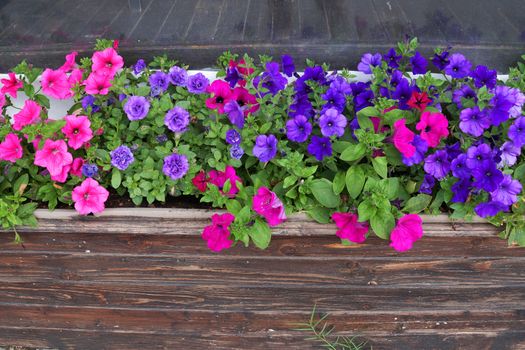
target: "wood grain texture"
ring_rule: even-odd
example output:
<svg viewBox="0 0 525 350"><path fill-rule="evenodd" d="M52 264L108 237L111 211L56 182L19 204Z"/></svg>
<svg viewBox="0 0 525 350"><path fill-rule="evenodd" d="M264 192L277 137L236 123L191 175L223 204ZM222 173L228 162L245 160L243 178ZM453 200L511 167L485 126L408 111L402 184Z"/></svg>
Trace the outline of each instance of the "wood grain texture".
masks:
<svg viewBox="0 0 525 350"><path fill-rule="evenodd" d="M284 226L274 232L272 243L266 251L238 246L218 254L209 251L199 235L202 228L209 220L211 212L203 210L145 209L111 209L99 217L79 217L71 211L39 211L40 228L22 228L23 246L12 244L12 234L0 232L0 344L64 349L318 349L317 345L303 340L308 334L292 330L306 320L315 304L322 313L330 313L329 322L335 326L339 334L359 335L377 349L525 349L525 249L507 246L506 242L496 237L498 230L481 220L470 222L453 222L444 216L424 217L426 236L409 252L397 253L383 240L371 238L363 245L344 246L339 243L333 225L317 225L302 215L293 216Z"/></svg>

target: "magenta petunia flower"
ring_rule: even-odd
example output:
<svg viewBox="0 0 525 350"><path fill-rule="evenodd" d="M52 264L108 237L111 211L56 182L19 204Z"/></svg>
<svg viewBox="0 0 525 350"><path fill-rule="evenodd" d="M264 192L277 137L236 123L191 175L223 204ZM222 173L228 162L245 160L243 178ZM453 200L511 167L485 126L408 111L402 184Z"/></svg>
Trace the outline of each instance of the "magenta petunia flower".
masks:
<svg viewBox="0 0 525 350"><path fill-rule="evenodd" d="M68 139L68 145L72 148L76 150L80 148L85 143L91 140L93 136L93 133L90 127L90 123L89 119L85 116L66 115L65 119L67 124L61 130Z"/></svg>
<svg viewBox="0 0 525 350"><path fill-rule="evenodd" d="M65 165L62 169L59 174L53 175L51 176L51 180L55 181L56 182L62 183L66 182L67 178L68 175L71 169L71 165Z"/></svg>
<svg viewBox="0 0 525 350"><path fill-rule="evenodd" d="M83 158L77 157L79 158L74 158L72 163L71 165L70 174L77 177L82 177L82 168L85 162Z"/></svg>
<svg viewBox="0 0 525 350"><path fill-rule="evenodd" d="M43 148L36 151L35 155L34 164L40 166L47 168L51 176L58 176L63 172L63 167L72 163L73 159L72 155L67 150L67 146L64 140L60 140L54 141L50 139L47 139L44 144Z"/></svg>
<svg viewBox="0 0 525 350"><path fill-rule="evenodd" d="M224 113L224 108L225 104L231 100L232 96L232 91L229 84L224 81L220 80L215 80L208 88L208 92L213 95L206 100L206 106L211 109L216 109L220 114Z"/></svg>
<svg viewBox="0 0 525 350"><path fill-rule="evenodd" d="M270 191L267 187L260 187L256 194L253 198L253 202L252 209L257 213L265 218L269 226L276 226L286 220L286 216L284 206L281 201L274 192Z"/></svg>
<svg viewBox="0 0 525 350"><path fill-rule="evenodd" d="M76 57L78 54L78 52L74 51L69 54L65 56L65 62L58 70L65 72L69 72L76 68Z"/></svg>
<svg viewBox="0 0 525 350"><path fill-rule="evenodd" d="M356 243L362 243L366 240L366 236L369 228L367 223L363 222L358 222L358 217L356 214L350 213L337 212L332 214L332 218L339 229L335 232L337 236L342 239L346 239Z"/></svg>
<svg viewBox="0 0 525 350"><path fill-rule="evenodd" d="M9 133L0 144L0 160L8 161L14 163L18 159L22 158L23 150L21 145L21 141L16 134Z"/></svg>
<svg viewBox="0 0 525 350"><path fill-rule="evenodd" d="M112 77L116 74L117 71L123 67L124 63L123 58L112 48L107 48L103 50L95 52L92 57L92 71L100 74L105 75Z"/></svg>
<svg viewBox="0 0 525 350"><path fill-rule="evenodd" d="M420 120L416 125L416 129L421 132L421 138L428 142L429 147L436 147L439 143L441 139L449 135L448 126L448 121L444 115L440 113L434 113L427 111L422 113Z"/></svg>
<svg viewBox="0 0 525 350"><path fill-rule="evenodd" d="M88 178L83 181L81 185L74 188L72 192L72 199L75 204L75 208L79 214L84 215L91 213L99 213L103 211L105 207L105 203L109 196L109 192L96 181L90 178Z"/></svg>
<svg viewBox="0 0 525 350"><path fill-rule="evenodd" d="M229 213L223 214L214 214L212 217L212 225L206 226L202 233L202 238L207 241L208 246L210 250L218 252L224 249L230 248L233 244L233 242L230 238L231 233L229 227L235 219L233 215Z"/></svg>
<svg viewBox="0 0 525 350"><path fill-rule="evenodd" d="M408 158L412 157L416 151L416 147L412 143L416 134L406 127L405 123L405 119L401 119L396 121L393 126L394 130L393 137L393 141L394 145L399 152L404 156Z"/></svg>
<svg viewBox="0 0 525 350"><path fill-rule="evenodd" d="M9 73L8 74L9 79L1 79L0 82L2 83L2 87L0 90L1 93L10 95L12 97L16 98L17 96L17 91L23 87L23 83L21 80L17 79L15 73L11 72Z"/></svg>
<svg viewBox="0 0 525 350"><path fill-rule="evenodd" d="M111 86L111 76L106 75L95 72L92 72L84 82L85 88L86 93L92 95L107 95Z"/></svg>
<svg viewBox="0 0 525 350"><path fill-rule="evenodd" d="M54 98L59 99L65 99L69 98L73 95L71 90L71 86L68 77L64 71L58 70L53 70L48 68L42 73L41 79L42 91L47 95Z"/></svg>
<svg viewBox="0 0 525 350"><path fill-rule="evenodd" d="M31 100L27 100L24 102L24 106L21 111L13 116L14 121L13 125L13 129L19 131L23 129L27 125L33 124L40 118L40 114L42 110L41 106L37 103Z"/></svg>
<svg viewBox="0 0 525 350"><path fill-rule="evenodd" d="M234 197L238 191L237 183L242 183L241 178L237 176L235 169L231 165L227 165L224 171L211 170L208 175L207 181L212 184L218 187L221 193L223 193L223 187L227 180L231 181L230 182L230 191L226 194L230 197ZM202 189L204 190L207 188L205 187Z"/></svg>
<svg viewBox="0 0 525 350"><path fill-rule="evenodd" d="M402 252L411 249L413 245L413 243L420 239L423 235L422 220L417 214L407 214L399 219L396 226L391 233L390 237L391 241L390 246L396 250Z"/></svg>

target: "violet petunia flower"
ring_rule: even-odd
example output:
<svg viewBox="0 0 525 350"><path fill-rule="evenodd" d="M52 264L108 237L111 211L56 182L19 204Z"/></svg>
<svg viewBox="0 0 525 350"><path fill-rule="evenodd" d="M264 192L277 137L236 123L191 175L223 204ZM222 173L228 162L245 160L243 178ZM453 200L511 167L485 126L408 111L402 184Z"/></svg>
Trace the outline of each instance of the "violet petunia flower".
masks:
<svg viewBox="0 0 525 350"><path fill-rule="evenodd" d="M226 133L225 139L228 144L233 145L240 145L242 138L240 134L237 130L233 129L229 129Z"/></svg>
<svg viewBox="0 0 525 350"><path fill-rule="evenodd" d="M491 194L492 201L496 201L509 206L517 202L518 198L518 194L522 191L522 185L518 180L514 180L510 175L503 175L503 180L499 183L497 188Z"/></svg>
<svg viewBox="0 0 525 350"><path fill-rule="evenodd" d="M154 73L149 77L149 82L151 89L151 95L153 96L157 96L159 95L168 89L169 85L169 77L166 73L159 71L158 71Z"/></svg>
<svg viewBox="0 0 525 350"><path fill-rule="evenodd" d="M406 156L402 154L402 160L404 164L408 166L412 166L418 164L422 162L426 153L428 149L428 143L424 140L418 135L415 135L414 138L411 143L415 148L415 153L410 157L406 157Z"/></svg>
<svg viewBox="0 0 525 350"><path fill-rule="evenodd" d="M287 121L286 125L286 129L287 137L289 140L302 143L306 141L310 135L312 131L312 126L304 115L298 115L293 118Z"/></svg>
<svg viewBox="0 0 525 350"><path fill-rule="evenodd" d="M358 71L362 72L366 74L371 74L372 72L372 67L378 66L381 64L381 60L382 58L381 54L377 53L375 54L367 53L362 56L362 57L360 62L357 67Z"/></svg>
<svg viewBox="0 0 525 350"><path fill-rule="evenodd" d="M483 218L490 216L494 216L503 211L508 211L508 206L507 206L502 203L495 201L489 201L491 202L482 203L478 204L474 209L477 215Z"/></svg>
<svg viewBox="0 0 525 350"><path fill-rule="evenodd" d="M243 109L241 108L236 100L231 100L224 105L224 111L227 115L230 122L238 128L241 129L244 127L245 118Z"/></svg>
<svg viewBox="0 0 525 350"><path fill-rule="evenodd" d="M467 159L467 155L465 154L461 154L451 161L451 168L453 176L454 176L461 179L467 179L471 177L472 171L470 168L468 168L466 163Z"/></svg>
<svg viewBox="0 0 525 350"><path fill-rule="evenodd" d="M398 68L399 66L399 61L401 60L402 56L403 55L398 55L395 49L394 48L390 48L387 53L383 56L383 60L387 62L388 66L391 68Z"/></svg>
<svg viewBox="0 0 525 350"><path fill-rule="evenodd" d="M431 175L435 177L436 179L441 180L446 177L450 170L450 163L446 151L442 150L439 150L434 153L426 157L424 165L424 169L426 173Z"/></svg>
<svg viewBox="0 0 525 350"><path fill-rule="evenodd" d="M179 86L185 87L187 85L188 77L187 71L183 68L178 66L174 66L170 68L169 73L169 79L172 85Z"/></svg>
<svg viewBox="0 0 525 350"><path fill-rule="evenodd" d="M525 117L518 117L514 122L509 128L508 132L508 136L515 146L519 147L523 147L525 144Z"/></svg>
<svg viewBox="0 0 525 350"><path fill-rule="evenodd" d="M125 170L134 162L134 158L133 154L131 150L128 146L122 145L110 152L111 160L111 164L115 167L120 170Z"/></svg>
<svg viewBox="0 0 525 350"><path fill-rule="evenodd" d="M477 146L472 146L468 148L467 153L467 157L466 164L469 169L474 169L480 167L484 163L488 162L492 162L493 153L489 145L484 143Z"/></svg>
<svg viewBox="0 0 525 350"><path fill-rule="evenodd" d="M289 77L291 77L295 71L295 67L294 62L292 57L288 55L282 55L281 63L282 67L282 71Z"/></svg>
<svg viewBox="0 0 525 350"><path fill-rule="evenodd" d="M453 197L451 198L451 202L458 203L462 203L466 202L470 193L472 188L472 184L468 178L460 178L456 183L451 186L451 190L453 194Z"/></svg>
<svg viewBox="0 0 525 350"><path fill-rule="evenodd" d="M462 98L468 99L477 102L477 95L475 91L468 85L464 84L466 85L463 85L452 93L452 101L457 104L458 109L462 109Z"/></svg>
<svg viewBox="0 0 525 350"><path fill-rule="evenodd" d="M478 65L470 74L474 81L474 85L478 88L485 86L489 89L495 88L497 81L497 70L489 70L487 66L482 65Z"/></svg>
<svg viewBox="0 0 525 350"><path fill-rule="evenodd" d="M187 157L183 155L175 153L165 157L163 165L163 173L171 178L171 179L176 180L182 178L187 172L189 168L189 163Z"/></svg>
<svg viewBox="0 0 525 350"><path fill-rule="evenodd" d="M332 156L332 148L330 140L328 137L320 137L316 135L313 135L310 143L307 147L307 151L315 157L318 161L322 161L326 157Z"/></svg>
<svg viewBox="0 0 525 350"><path fill-rule="evenodd" d="M415 74L425 74L427 71L427 66L428 64L426 59L419 53L421 52L416 51L413 57L410 58L410 63L412 67L412 72Z"/></svg>
<svg viewBox="0 0 525 350"><path fill-rule="evenodd" d="M239 145L233 145L230 149L230 156L235 159L241 159L244 154L244 149Z"/></svg>
<svg viewBox="0 0 525 350"><path fill-rule="evenodd" d="M458 78L456 79L467 77L469 74L472 66L469 60L467 60L465 56L459 53L455 53L450 56L448 65L444 68L445 73L449 75L453 78Z"/></svg>
<svg viewBox="0 0 525 350"><path fill-rule="evenodd" d="M487 128L491 127L491 119L485 110L481 111L478 106L473 106L475 107L465 109L461 111L460 116L460 121L459 126L462 131L470 135L477 137L481 136Z"/></svg>
<svg viewBox="0 0 525 350"><path fill-rule="evenodd" d="M500 147L501 155L500 154L501 159L500 163L497 165L500 167L508 166L512 166L516 163L517 159L517 158L521 153L521 147L516 146L513 142L509 141L507 141Z"/></svg>
<svg viewBox="0 0 525 350"><path fill-rule="evenodd" d="M449 57L449 52L447 51L443 51L440 53L435 53L431 61L439 70L443 70L449 63L450 62Z"/></svg>
<svg viewBox="0 0 525 350"><path fill-rule="evenodd" d="M433 189L435 185L435 179L432 175L426 174L425 175L422 182L420 186L419 192L425 194L432 194Z"/></svg>
<svg viewBox="0 0 525 350"><path fill-rule="evenodd" d="M498 187L499 183L502 182L504 177L502 172L497 168L495 163L491 161L486 161L476 168L472 169L472 174L474 178L473 186L479 189L482 189L488 192L495 191Z"/></svg>
<svg viewBox="0 0 525 350"><path fill-rule="evenodd" d="M336 108L330 108L320 117L319 121L319 125L323 136L328 137L335 135L341 138L344 134L344 130L347 124L347 120L345 116L340 113Z"/></svg>
<svg viewBox="0 0 525 350"><path fill-rule="evenodd" d="M149 101L143 96L130 96L124 106L123 109L127 116L130 121L135 121L140 120L146 117L149 111L150 105Z"/></svg>
<svg viewBox="0 0 525 350"><path fill-rule="evenodd" d="M189 92L195 94L201 94L206 93L207 89L209 85L209 80L202 73L198 73L188 77L187 83L187 87Z"/></svg>
<svg viewBox="0 0 525 350"><path fill-rule="evenodd" d="M146 64L144 60L139 58L133 67L133 71L135 75L139 75L146 67Z"/></svg>
<svg viewBox="0 0 525 350"><path fill-rule="evenodd" d="M182 133L186 131L188 126L190 122L190 115L188 111L181 107L177 106L167 112L164 119L164 124L167 128L173 132L178 133Z"/></svg>
<svg viewBox="0 0 525 350"><path fill-rule="evenodd" d="M275 136L270 134L271 135L261 135L257 136L253 150L253 155L257 157L261 162L267 162L273 159L277 152L278 139Z"/></svg>

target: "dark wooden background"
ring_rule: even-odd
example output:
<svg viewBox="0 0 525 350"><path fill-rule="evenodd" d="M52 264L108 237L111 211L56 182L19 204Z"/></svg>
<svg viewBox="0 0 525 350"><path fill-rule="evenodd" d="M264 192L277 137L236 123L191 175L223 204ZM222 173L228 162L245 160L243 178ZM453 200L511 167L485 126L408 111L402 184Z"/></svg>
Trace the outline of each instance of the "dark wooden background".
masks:
<svg viewBox="0 0 525 350"><path fill-rule="evenodd" d="M341 334L363 336L375 350L384 349L525 349L525 249L507 246L507 242L494 236L497 231L491 226L479 223L451 225L450 221L438 218L425 224L425 236L409 253L396 253L383 241L373 238L356 248L339 245L333 225L316 225L302 219L292 219L277 232L270 247L264 251L252 248L237 247L219 254L210 252L198 234L207 222L201 215L181 216L171 215L169 219L126 217L81 218L76 216L59 221L44 218L38 230L23 230L24 246L12 244L12 234L0 233L0 346L10 344L32 347L69 349L317 349L314 345L303 340L308 334L293 331L297 323L306 321L314 305L322 312L330 313L329 320Z"/></svg>
<svg viewBox="0 0 525 350"><path fill-rule="evenodd" d="M24 57L39 65L60 66L66 53L73 49L89 55L96 38L102 37L121 40L121 51L130 65L139 57L149 59L154 55L166 53L195 67L200 68L214 65L217 55L228 49L241 53L293 54L301 67L306 57L329 62L335 67L355 68L362 54L368 51L383 52L406 36L418 36L424 53L429 55L434 47L453 45L454 49L466 53L476 64L487 64L505 74L509 65L513 65L525 51L525 0L324 0L1 0L0 5L0 70L5 71Z"/></svg>

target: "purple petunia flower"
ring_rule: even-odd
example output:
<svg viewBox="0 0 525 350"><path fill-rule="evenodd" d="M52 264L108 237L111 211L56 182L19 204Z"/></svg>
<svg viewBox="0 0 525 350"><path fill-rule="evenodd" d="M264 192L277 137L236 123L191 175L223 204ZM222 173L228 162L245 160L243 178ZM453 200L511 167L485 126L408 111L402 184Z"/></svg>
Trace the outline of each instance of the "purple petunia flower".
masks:
<svg viewBox="0 0 525 350"><path fill-rule="evenodd" d="M322 135L328 137L335 135L341 138L344 134L344 130L347 124L347 120L345 116L341 114L338 110L334 108L330 108L320 117L319 122L319 127L320 125Z"/></svg>
<svg viewBox="0 0 525 350"><path fill-rule="evenodd" d="M489 70L487 66L482 65L478 65L470 74L474 81L474 85L478 88L485 86L490 89L492 89L496 86L497 82L497 70Z"/></svg>
<svg viewBox="0 0 525 350"><path fill-rule="evenodd" d="M492 98L490 102L492 107L490 115L494 126L498 126L507 120L511 117L510 110L513 108L516 101L515 95L508 86L497 86L493 92L494 96Z"/></svg>
<svg viewBox="0 0 525 350"><path fill-rule="evenodd" d="M387 62L388 66L391 68L398 68L399 66L399 61L401 60L402 56L403 55L398 55L395 49L394 48L390 48L387 53L383 56L383 60Z"/></svg>
<svg viewBox="0 0 525 350"><path fill-rule="evenodd" d="M507 206L502 203L495 201L489 201L491 202L482 203L478 204L474 209L477 215L483 218L496 215L500 212L508 210L508 206Z"/></svg>
<svg viewBox="0 0 525 350"><path fill-rule="evenodd" d="M91 107L91 112L94 113L98 112L100 109L100 107L95 104L95 97L91 95L86 95L82 100L81 104L82 104L83 109L87 111L88 107Z"/></svg>
<svg viewBox="0 0 525 350"><path fill-rule="evenodd" d="M411 98L413 90L409 83L407 79L405 79L400 80L400 81L392 95L393 100L394 99L398 99L399 103L398 107L405 110L410 108L407 104L408 100Z"/></svg>
<svg viewBox="0 0 525 350"><path fill-rule="evenodd" d="M242 139L240 134L237 130L233 129L229 129L226 133L225 139L228 144L233 145L238 145L241 143Z"/></svg>
<svg viewBox="0 0 525 350"><path fill-rule="evenodd" d="M169 78L172 85L185 87L187 84L188 76L187 72L184 68L176 66L174 66L170 68L169 73Z"/></svg>
<svg viewBox="0 0 525 350"><path fill-rule="evenodd" d="M445 145L445 149L447 153L449 161L451 161L457 157L462 153L461 146L462 145L458 142L455 143L451 145Z"/></svg>
<svg viewBox="0 0 525 350"><path fill-rule="evenodd" d="M467 155L465 154L460 154L459 156L452 160L451 164L451 168L453 176L454 176L461 179L470 178L472 171L467 167L466 163L467 159Z"/></svg>
<svg viewBox="0 0 525 350"><path fill-rule="evenodd" d="M284 89L288 81L279 71L279 64L275 62L267 62L266 65L266 69L261 75L254 78L253 83L256 88L264 87L267 91L259 93L263 96L269 93L275 95L279 91Z"/></svg>
<svg viewBox="0 0 525 350"><path fill-rule="evenodd" d="M452 202L459 203L457 202L463 203L467 200L469 195L472 188L472 184L468 178L464 178L460 179L455 183L451 186L451 190L454 195L451 199Z"/></svg>
<svg viewBox="0 0 525 350"><path fill-rule="evenodd" d="M289 77L291 77L295 71L295 67L294 62L292 57L288 55L282 55L281 63L282 67L282 71Z"/></svg>
<svg viewBox="0 0 525 350"><path fill-rule="evenodd" d="M308 95L304 95L300 94L302 95L296 95L294 101L290 106L289 115L292 117L299 115L303 115L307 117L311 117L314 113L312 104L311 103L308 98Z"/></svg>
<svg viewBox="0 0 525 350"><path fill-rule="evenodd" d="M168 138L167 135L163 134L156 136L156 141L161 144L167 142Z"/></svg>
<svg viewBox="0 0 525 350"><path fill-rule="evenodd" d="M390 77L390 81L389 83L391 87L395 88L404 80L408 83L409 83L407 79L404 77L402 72L398 70L394 70Z"/></svg>
<svg viewBox="0 0 525 350"><path fill-rule="evenodd" d="M115 167L120 170L125 170L134 162L134 158L133 154L131 150L128 146L122 145L110 152L111 160L111 164Z"/></svg>
<svg viewBox="0 0 525 350"><path fill-rule="evenodd" d="M439 150L434 153L426 157L424 165L424 169L426 173L431 175L435 177L436 179L441 180L446 177L450 170L450 163L447 154L445 150Z"/></svg>
<svg viewBox="0 0 525 350"><path fill-rule="evenodd" d="M435 178L431 175L425 174L425 175L422 182L420 186L419 192L425 194L432 194L433 189L435 185Z"/></svg>
<svg viewBox="0 0 525 350"><path fill-rule="evenodd" d="M449 52L447 51L443 51L440 53L435 53L432 59L432 63L440 70L442 70L450 63L449 56Z"/></svg>
<svg viewBox="0 0 525 350"><path fill-rule="evenodd" d="M497 165L501 167L506 166L511 166L515 164L517 160L517 158L521 153L521 149L522 148L515 145L510 141L506 141L500 148L501 153L500 158L501 156L501 162Z"/></svg>
<svg viewBox="0 0 525 350"><path fill-rule="evenodd" d="M502 181L498 185L497 189L491 192L491 197L493 201L496 201L509 206L517 202L518 199L517 196L522 190L522 186L520 182L514 179L509 175L505 174Z"/></svg>
<svg viewBox="0 0 525 350"><path fill-rule="evenodd" d="M154 73L149 77L149 82L151 89L151 95L153 96L157 96L168 89L169 85L169 76L165 73L161 71L158 71Z"/></svg>
<svg viewBox="0 0 525 350"><path fill-rule="evenodd" d="M82 165L81 171L82 175L86 177L91 178L97 175L98 171L98 167L96 164L92 164L86 163Z"/></svg>
<svg viewBox="0 0 525 350"><path fill-rule="evenodd" d="M298 115L293 118L287 121L286 126L287 138L292 141L299 142L301 143L306 141L311 133L312 129L312 125L308 121L306 117L302 115Z"/></svg>
<svg viewBox="0 0 525 350"><path fill-rule="evenodd" d="M410 63L412 67L412 72L415 74L425 74L427 70L427 66L428 64L426 59L419 53L421 52L416 51L413 57L410 58Z"/></svg>
<svg viewBox="0 0 525 350"><path fill-rule="evenodd" d="M182 133L186 131L190 121L190 115L188 111L181 107L177 106L167 112L164 119L164 125L168 127L168 129L174 132L178 133Z"/></svg>
<svg viewBox="0 0 525 350"><path fill-rule="evenodd" d="M124 106L123 109L127 116L129 120L133 121L140 120L146 117L149 111L150 104L146 98L142 96L130 96Z"/></svg>
<svg viewBox="0 0 525 350"><path fill-rule="evenodd" d="M233 145L230 149L230 156L235 159L241 159L244 154L244 152L243 148L239 145Z"/></svg>
<svg viewBox="0 0 525 350"><path fill-rule="evenodd" d="M241 129L245 126L244 125L245 119L243 109L241 108L236 100L234 100L227 102L224 106L224 111L227 115L230 122L238 128Z"/></svg>
<svg viewBox="0 0 525 350"><path fill-rule="evenodd" d="M472 169L472 174L474 178L473 186L479 189L482 189L488 192L491 192L496 190L499 184L503 179L503 173L497 168L495 163L491 161L486 161L476 168Z"/></svg>
<svg viewBox="0 0 525 350"><path fill-rule="evenodd" d="M340 92L335 89L329 88L321 97L326 103L327 104L323 105L323 110L326 110L330 108L336 108L339 112L343 112L346 102L346 98L344 94Z"/></svg>
<svg viewBox="0 0 525 350"><path fill-rule="evenodd" d="M356 112L369 106L373 105L374 94L372 90L368 89L367 89L362 92L356 95L354 99L355 106L355 110Z"/></svg>
<svg viewBox="0 0 525 350"><path fill-rule="evenodd" d="M426 153L428 149L428 143L418 135L416 135L411 143L416 149L416 150L413 156L409 157L402 155L402 160L404 164L408 166L412 166L418 164L422 162Z"/></svg>
<svg viewBox="0 0 525 350"><path fill-rule="evenodd" d="M362 57L360 62L357 67L358 71L362 72L366 74L371 74L372 72L372 67L378 66L381 65L381 61L382 57L381 54L377 53L372 55L371 53L367 53L362 56Z"/></svg>
<svg viewBox="0 0 525 350"><path fill-rule="evenodd" d="M453 78L463 78L469 75L472 66L469 60L467 60L465 56L459 53L455 53L450 56L448 65L444 68L445 73L449 75Z"/></svg>
<svg viewBox="0 0 525 350"><path fill-rule="evenodd" d="M231 88L234 88L238 81L243 79L243 78L236 67L229 67L226 71L226 75L224 79L227 83L228 82Z"/></svg>
<svg viewBox="0 0 525 350"><path fill-rule="evenodd" d="M261 162L267 162L274 158L277 152L277 148L278 142L277 138L273 135L261 135L257 136L253 150L253 155L257 157Z"/></svg>
<svg viewBox="0 0 525 350"><path fill-rule="evenodd" d="M520 147L522 147L525 143L525 117L518 117L514 122L509 128L508 132L508 136L515 146Z"/></svg>
<svg viewBox="0 0 525 350"><path fill-rule="evenodd" d="M468 148L467 153L467 157L466 164L469 169L474 169L480 167L484 163L488 162L488 161L492 162L493 154L491 149L489 145L483 143L478 146L472 146Z"/></svg>
<svg viewBox="0 0 525 350"><path fill-rule="evenodd" d="M202 73L198 73L188 77L187 82L187 87L189 92L195 94L201 94L206 93L207 89L209 85L209 80Z"/></svg>
<svg viewBox="0 0 525 350"><path fill-rule="evenodd" d="M336 91L345 95L349 95L353 92L351 86L345 78L341 76L337 75L331 82L330 85L330 89Z"/></svg>
<svg viewBox="0 0 525 350"><path fill-rule="evenodd" d="M146 64L144 60L143 59L139 59L133 66L133 71L135 75L137 75L143 71L146 67Z"/></svg>
<svg viewBox="0 0 525 350"><path fill-rule="evenodd" d="M326 157L332 156L332 146L329 137L320 137L316 135L313 135L310 143L307 147L307 151L315 157L318 161L322 161Z"/></svg>
<svg viewBox="0 0 525 350"><path fill-rule="evenodd" d="M187 157L183 155L175 153L165 157L163 165L163 173L171 178L171 179L176 180L182 178L187 172L189 168L189 163Z"/></svg>
<svg viewBox="0 0 525 350"><path fill-rule="evenodd" d="M468 99L477 102L477 95L475 91L468 85L462 85L459 89L455 90L452 95L452 101L457 104L458 109L462 109L462 98Z"/></svg>
<svg viewBox="0 0 525 350"><path fill-rule="evenodd" d="M470 135L477 137L481 136L485 130L491 126L491 120L489 116L485 110L481 111L478 106L473 106L475 107L465 109L461 111L460 116L460 121L459 126L462 131Z"/></svg>

